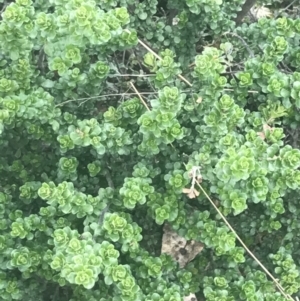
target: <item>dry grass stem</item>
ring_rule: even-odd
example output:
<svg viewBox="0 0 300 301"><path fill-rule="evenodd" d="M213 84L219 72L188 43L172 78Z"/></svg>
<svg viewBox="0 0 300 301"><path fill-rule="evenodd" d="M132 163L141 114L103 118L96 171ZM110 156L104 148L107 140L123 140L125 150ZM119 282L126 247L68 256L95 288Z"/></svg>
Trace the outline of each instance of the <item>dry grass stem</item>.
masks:
<svg viewBox="0 0 300 301"><path fill-rule="evenodd" d="M217 207L203 188L201 184L196 180L197 185L206 197L210 202L221 217L225 223L235 236L247 252L258 264L263 270L273 281L278 289L282 294L283 296L289 300L297 301L294 299L289 295L285 293L284 289L280 284L275 278L259 260L248 248L242 240L238 235L224 216Z"/></svg>
<svg viewBox="0 0 300 301"><path fill-rule="evenodd" d="M132 82L130 82L130 84L132 88L136 93L141 101L148 111L150 111L149 107L148 106L144 100L141 95Z"/></svg>

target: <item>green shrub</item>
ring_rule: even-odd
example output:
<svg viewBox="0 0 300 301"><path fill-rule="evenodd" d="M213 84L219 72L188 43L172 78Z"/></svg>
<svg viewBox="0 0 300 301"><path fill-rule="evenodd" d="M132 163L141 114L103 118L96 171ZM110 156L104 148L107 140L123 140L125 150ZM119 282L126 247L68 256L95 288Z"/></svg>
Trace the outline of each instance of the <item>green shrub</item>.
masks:
<svg viewBox="0 0 300 301"><path fill-rule="evenodd" d="M57 0L43 1L17 0L12 3L4 2L0 30L0 253L0 295L3 300L118 301L178 301L194 292L200 301L251 300L280 301L299 296L300 282L299 236L300 218L299 198L300 174L299 126L300 122L300 21L284 15L280 18L260 19L256 22L236 27L233 20L243 4L241 0L222 1L192 0L166 2L161 1L107 0ZM197 257L182 268L169 255L161 254L162 226L165 222L186 239L201 242L206 246ZM228 228L203 191L207 192L218 208L249 248L280 283L284 290L283 294L256 262L237 241L233 232Z"/></svg>

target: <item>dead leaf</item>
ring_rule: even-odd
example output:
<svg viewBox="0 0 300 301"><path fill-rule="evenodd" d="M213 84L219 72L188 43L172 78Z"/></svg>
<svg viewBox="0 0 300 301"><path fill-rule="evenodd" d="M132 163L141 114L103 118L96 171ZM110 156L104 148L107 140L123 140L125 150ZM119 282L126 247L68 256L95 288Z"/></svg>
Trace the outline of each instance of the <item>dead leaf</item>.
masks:
<svg viewBox="0 0 300 301"><path fill-rule="evenodd" d="M250 11L253 16L257 19L268 17L270 17L272 16L272 12L269 8L262 6L255 6L253 7L252 7Z"/></svg>
<svg viewBox="0 0 300 301"><path fill-rule="evenodd" d="M162 242L162 247L161 252L169 255L175 260L179 263L180 268L182 268L189 262L195 258L202 250L204 246L202 243L191 240L192 241L188 241L184 238L180 236L166 223L164 226L164 232ZM197 301L195 294L191 294L188 296L184 297L183 301Z"/></svg>
<svg viewBox="0 0 300 301"><path fill-rule="evenodd" d="M165 224L164 228L164 232L162 242L162 246L161 253L165 253L169 255L178 262L180 267L182 268L189 262L195 258L197 254L201 252L204 246L202 243L191 240L192 241L188 241L184 238L178 235L169 225Z"/></svg>
<svg viewBox="0 0 300 301"><path fill-rule="evenodd" d="M197 198L195 197L199 196L200 192L198 191L194 188L189 188L191 189L185 188L181 191L186 194L187 194L187 195L190 199Z"/></svg>

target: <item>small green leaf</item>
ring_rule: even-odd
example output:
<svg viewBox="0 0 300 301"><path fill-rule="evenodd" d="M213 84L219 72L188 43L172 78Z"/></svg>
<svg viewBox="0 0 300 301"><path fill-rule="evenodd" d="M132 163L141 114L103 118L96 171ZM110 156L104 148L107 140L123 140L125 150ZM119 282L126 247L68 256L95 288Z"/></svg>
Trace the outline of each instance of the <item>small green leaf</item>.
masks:
<svg viewBox="0 0 300 301"><path fill-rule="evenodd" d="M148 16L146 12L142 12L138 14L138 17L142 20L146 20Z"/></svg>
<svg viewBox="0 0 300 301"><path fill-rule="evenodd" d="M51 80L47 79L41 84L43 86L41 87L48 88L53 88L55 84L55 82Z"/></svg>

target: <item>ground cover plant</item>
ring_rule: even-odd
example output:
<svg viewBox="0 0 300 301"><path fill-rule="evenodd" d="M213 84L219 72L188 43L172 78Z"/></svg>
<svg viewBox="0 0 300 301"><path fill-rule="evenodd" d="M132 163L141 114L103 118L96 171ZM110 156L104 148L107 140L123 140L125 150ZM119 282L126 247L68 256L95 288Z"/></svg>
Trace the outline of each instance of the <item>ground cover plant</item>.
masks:
<svg viewBox="0 0 300 301"><path fill-rule="evenodd" d="M298 300L300 286L300 208L299 204L300 166L299 134L300 114L300 10L298 2L257 1L229 0L143 0L17 0L13 2L2 0L0 27L0 294L0 300L71 301L184 301L192 295L199 301L265 300L270 301ZM180 264L168 254L161 252L164 227L168 227L188 243L180 249L184 257L193 244L201 244L201 252Z"/></svg>

